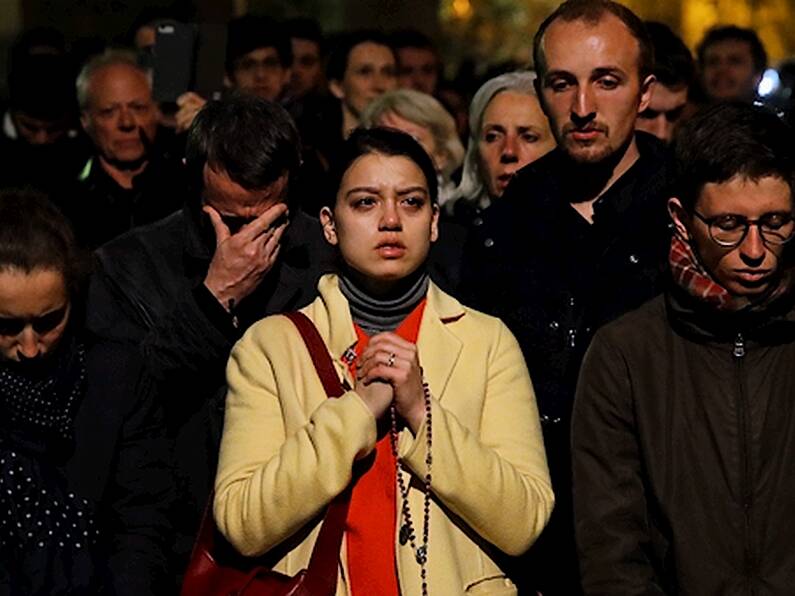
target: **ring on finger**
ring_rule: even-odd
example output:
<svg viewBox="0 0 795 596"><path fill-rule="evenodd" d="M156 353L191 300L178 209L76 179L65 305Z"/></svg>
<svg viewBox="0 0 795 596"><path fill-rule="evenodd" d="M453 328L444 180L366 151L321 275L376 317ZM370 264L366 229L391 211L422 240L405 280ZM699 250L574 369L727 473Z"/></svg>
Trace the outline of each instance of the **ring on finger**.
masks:
<svg viewBox="0 0 795 596"><path fill-rule="evenodd" d="M393 351L391 354L390 352L386 365L389 367L393 367L395 362L396 355Z"/></svg>

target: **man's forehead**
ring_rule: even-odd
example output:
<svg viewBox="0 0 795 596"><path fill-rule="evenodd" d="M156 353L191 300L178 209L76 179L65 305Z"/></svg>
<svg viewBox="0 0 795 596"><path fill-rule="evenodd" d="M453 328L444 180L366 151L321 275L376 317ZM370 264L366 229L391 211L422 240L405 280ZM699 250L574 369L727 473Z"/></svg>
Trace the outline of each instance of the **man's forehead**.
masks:
<svg viewBox="0 0 795 596"><path fill-rule="evenodd" d="M239 60L248 58L253 59L263 59L274 56L278 57L278 52L274 46L262 46L252 50L241 56Z"/></svg>
<svg viewBox="0 0 795 596"><path fill-rule="evenodd" d="M707 46L704 51L704 55L707 56L713 55L717 53L726 54L742 54L747 55L750 57L752 53L750 42L740 39L730 38L727 39L716 41Z"/></svg>
<svg viewBox="0 0 795 596"><path fill-rule="evenodd" d="M90 79L88 88L90 99L95 102L120 101L150 101L152 97L152 90L149 77L143 72L131 65L120 63L105 66L97 70Z"/></svg>
<svg viewBox="0 0 795 596"><path fill-rule="evenodd" d="M222 196L227 199L244 206L253 206L280 199L286 187L287 177L286 173L281 176L271 183L262 188L256 189L246 189L232 179L224 168L219 165L215 166L205 163L203 170L205 189L210 197Z"/></svg>
<svg viewBox="0 0 795 596"><path fill-rule="evenodd" d="M640 58L640 44L625 23L611 13L606 13L596 20L582 18L571 20L557 19L550 24L541 41L547 71L560 69L565 70L577 67L608 68L636 66ZM598 59L607 60L604 64L598 63Z"/></svg>

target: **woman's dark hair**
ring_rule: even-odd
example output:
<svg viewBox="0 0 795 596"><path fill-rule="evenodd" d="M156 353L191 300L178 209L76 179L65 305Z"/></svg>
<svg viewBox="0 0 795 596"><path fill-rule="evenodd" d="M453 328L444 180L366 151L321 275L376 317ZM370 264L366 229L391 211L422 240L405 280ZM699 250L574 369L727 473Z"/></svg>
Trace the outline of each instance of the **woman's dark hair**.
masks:
<svg viewBox="0 0 795 596"><path fill-rule="evenodd" d="M287 172L290 180L294 180L301 163L301 144L295 123L286 110L277 104L249 94L234 93L224 99L210 101L202 108L193 121L188 133L185 150L186 164L194 200L203 188L203 171L205 163L216 170L225 172L233 181L248 190L263 189Z"/></svg>
<svg viewBox="0 0 795 596"><path fill-rule="evenodd" d="M8 189L0 191L0 270L17 269L27 274L37 269L56 270L64 276L68 292L73 299L82 289L89 270L89 257L77 244L71 225L65 217L43 194L30 190Z"/></svg>
<svg viewBox="0 0 795 596"><path fill-rule="evenodd" d="M691 212L706 183L724 183L737 175L754 181L769 176L781 178L793 189L795 172L795 156L793 151L792 130L777 115L767 108L740 103L723 103L704 110L685 123L678 132L674 142L675 176L675 195L679 198L686 210Z"/></svg>
<svg viewBox="0 0 795 596"><path fill-rule="evenodd" d="M438 198L438 184L436 170L432 160L422 146L411 136L395 129L383 127L375 127L366 129L360 128L355 129L344 143L330 171L329 180L329 192L325 201L326 206L333 207L336 201L336 196L344 175L354 161L363 155L372 154L379 154L387 156L400 156L408 158L418 166L425 177L432 204L437 204Z"/></svg>

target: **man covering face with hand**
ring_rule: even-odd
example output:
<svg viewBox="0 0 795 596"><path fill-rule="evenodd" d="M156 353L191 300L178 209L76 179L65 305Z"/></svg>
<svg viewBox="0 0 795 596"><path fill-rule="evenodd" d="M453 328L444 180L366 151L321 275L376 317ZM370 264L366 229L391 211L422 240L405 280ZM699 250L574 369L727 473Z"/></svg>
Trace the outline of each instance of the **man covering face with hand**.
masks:
<svg viewBox="0 0 795 596"><path fill-rule="evenodd" d="M328 252L317 221L288 205L289 184L300 164L300 145L294 124L283 107L251 95L235 95L223 100L208 102L192 123L186 144L186 165L192 189L182 210L147 227L140 228L103 247L98 253L101 269L92 282L89 299L89 326L99 335L138 343L151 371L171 400L164 404L176 450L178 487L182 492L184 506L175 518L180 537L174 569L184 569L201 513L210 492L220 438L225 390L225 365L233 344L251 323L267 315L300 307L313 299L317 278L326 269Z"/></svg>

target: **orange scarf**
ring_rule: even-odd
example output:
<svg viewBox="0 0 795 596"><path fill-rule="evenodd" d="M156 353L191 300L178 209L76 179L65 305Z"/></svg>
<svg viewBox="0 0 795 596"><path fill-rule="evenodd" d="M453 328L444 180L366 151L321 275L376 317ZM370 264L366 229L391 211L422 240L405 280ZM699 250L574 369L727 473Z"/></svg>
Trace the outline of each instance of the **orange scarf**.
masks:
<svg viewBox="0 0 795 596"><path fill-rule="evenodd" d="M400 596L396 569L395 530L397 510L396 472L397 464L391 449L390 439L388 431L377 443L374 452L360 463L365 468L356 480L352 492L346 526L346 536L348 567L350 579L350 593L354 596ZM395 331L399 337L416 344L426 300L424 298ZM355 326L358 339L356 346L357 361L371 339L359 327ZM349 365L352 375L356 377L355 360Z"/></svg>

